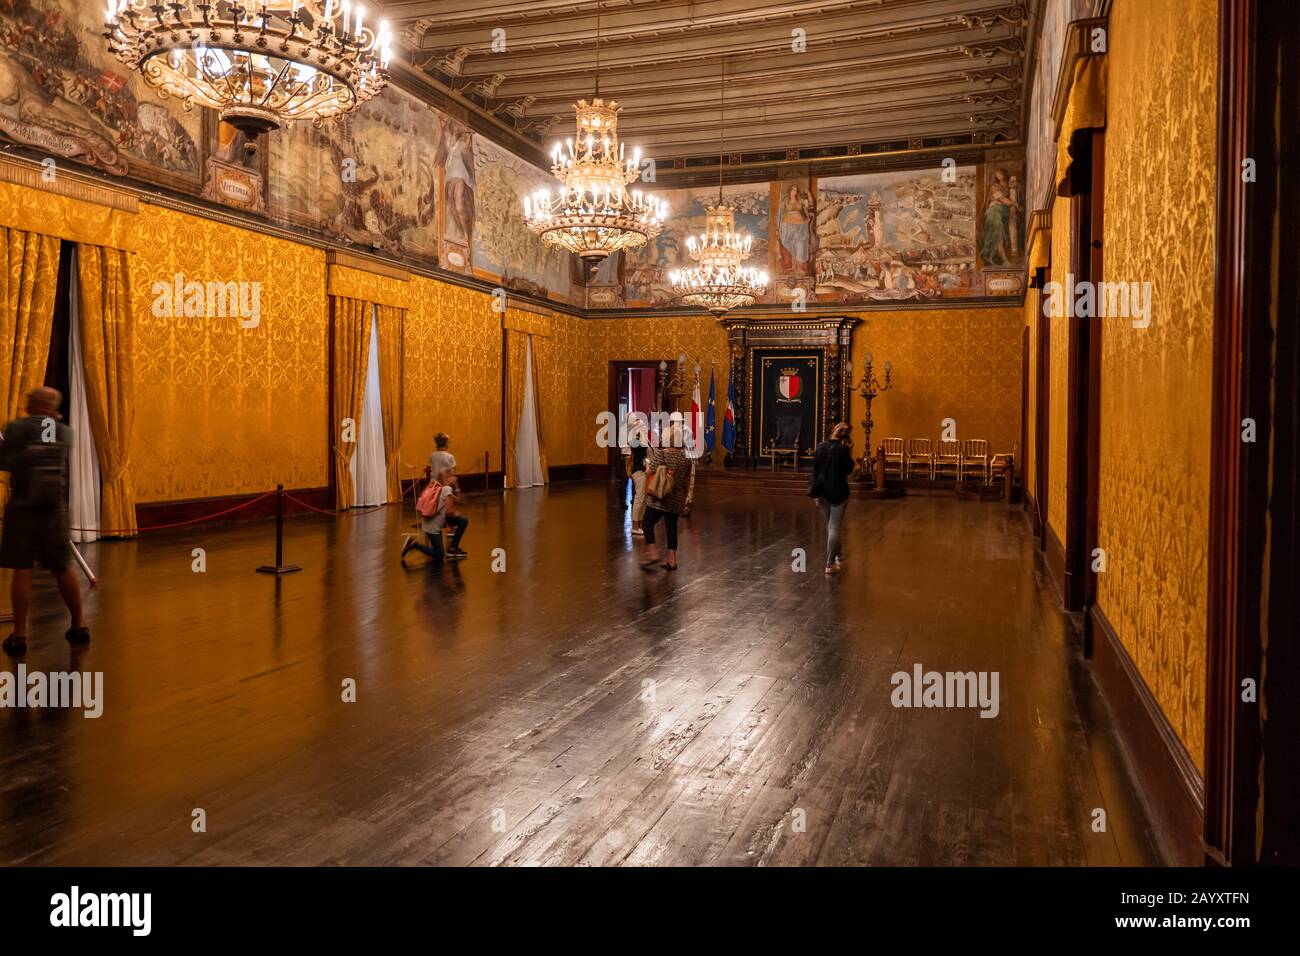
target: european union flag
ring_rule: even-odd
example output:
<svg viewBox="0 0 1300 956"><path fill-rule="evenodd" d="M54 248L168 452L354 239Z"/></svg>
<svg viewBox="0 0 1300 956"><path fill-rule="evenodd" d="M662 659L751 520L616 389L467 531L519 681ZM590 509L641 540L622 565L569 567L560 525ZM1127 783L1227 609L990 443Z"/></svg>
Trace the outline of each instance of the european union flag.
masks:
<svg viewBox="0 0 1300 956"><path fill-rule="evenodd" d="M725 412L721 440L722 446L729 455L734 452L736 440L735 403L734 382L729 380L727 399L727 406Z"/></svg>
<svg viewBox="0 0 1300 956"><path fill-rule="evenodd" d="M705 454L711 454L715 443L715 421L716 411L714 373L711 367L710 374L710 380L704 437Z"/></svg>

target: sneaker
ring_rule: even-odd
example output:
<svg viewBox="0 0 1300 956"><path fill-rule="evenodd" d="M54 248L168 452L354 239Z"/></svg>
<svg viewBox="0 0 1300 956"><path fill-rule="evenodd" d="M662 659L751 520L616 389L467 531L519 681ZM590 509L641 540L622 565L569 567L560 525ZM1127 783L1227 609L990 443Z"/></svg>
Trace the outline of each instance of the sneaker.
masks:
<svg viewBox="0 0 1300 956"><path fill-rule="evenodd" d="M645 533L643 529L639 528L631 528L631 534L635 535L644 536Z"/></svg>
<svg viewBox="0 0 1300 956"><path fill-rule="evenodd" d="M447 556L454 559L462 559L468 556L467 552L458 548L456 549L449 549L447 552Z"/></svg>
<svg viewBox="0 0 1300 956"><path fill-rule="evenodd" d="M837 565L833 564L825 567L825 573L829 575L837 574L841 573L841 568Z"/></svg>
<svg viewBox="0 0 1300 956"><path fill-rule="evenodd" d="M404 557L413 549L416 542L415 536L410 534L405 534L403 546L401 552L401 557Z"/></svg>

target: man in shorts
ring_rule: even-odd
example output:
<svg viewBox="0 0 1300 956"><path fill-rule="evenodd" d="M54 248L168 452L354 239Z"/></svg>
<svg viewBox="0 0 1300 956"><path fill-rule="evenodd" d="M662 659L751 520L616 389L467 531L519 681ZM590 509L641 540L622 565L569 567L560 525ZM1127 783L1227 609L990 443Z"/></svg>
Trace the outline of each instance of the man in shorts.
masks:
<svg viewBox="0 0 1300 956"><path fill-rule="evenodd" d="M55 389L43 387L33 390L27 397L27 415L6 424L0 449L0 470L10 474L10 495L4 509L4 522L0 545L0 567L13 570L12 592L13 632L3 643L3 650L15 657L25 652L27 643L26 626L31 600L33 567L38 562L51 572L72 619L65 637L71 644L86 644L91 636L85 624L79 584L72 569L68 503L70 454L73 438L72 431L59 420L62 395Z"/></svg>

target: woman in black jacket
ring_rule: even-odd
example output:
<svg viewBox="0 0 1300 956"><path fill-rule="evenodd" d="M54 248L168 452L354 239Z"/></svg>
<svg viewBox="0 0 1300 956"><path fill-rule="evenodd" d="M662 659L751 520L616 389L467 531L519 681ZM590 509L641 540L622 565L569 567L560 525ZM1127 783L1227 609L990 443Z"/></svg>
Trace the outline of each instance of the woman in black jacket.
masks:
<svg viewBox="0 0 1300 956"><path fill-rule="evenodd" d="M815 498L818 506L827 519L827 553L825 574L840 574L842 556L840 540L840 524L850 494L848 482L855 468L851 450L850 425L842 421L833 427L830 438L819 445L814 453L812 482L808 494Z"/></svg>

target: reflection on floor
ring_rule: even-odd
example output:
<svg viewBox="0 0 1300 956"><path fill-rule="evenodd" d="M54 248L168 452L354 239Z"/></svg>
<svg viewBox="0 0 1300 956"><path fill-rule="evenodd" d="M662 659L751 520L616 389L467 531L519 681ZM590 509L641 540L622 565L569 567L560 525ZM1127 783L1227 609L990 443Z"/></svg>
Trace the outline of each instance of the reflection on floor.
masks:
<svg viewBox="0 0 1300 956"><path fill-rule="evenodd" d="M464 563L431 568L418 553L399 565L397 545L412 512L290 521L285 556L305 570L278 580L252 572L273 557L269 524L176 532L85 549L104 581L89 603L95 643L72 656L56 596L45 586L39 597L27 669L103 671L104 716L56 710L0 710L0 863L83 864L577 864L1145 864L1159 859L1068 626L1036 573L1032 542L1017 508L939 498L849 504L845 574L824 576L820 522L808 499L707 491L683 531L680 572L640 571L620 498L611 486L578 485L472 500ZM990 720L971 709L895 709L890 675L919 663L928 671L998 671L1001 710ZM791 571L794 548L808 549L808 572ZM206 549L206 573L192 571L194 547ZM492 572L492 549L505 549L506 572ZM345 679L356 679L357 702L342 702ZM207 832L193 833L194 810L203 809ZM1106 831L1094 832L1095 808L1106 810Z"/></svg>

